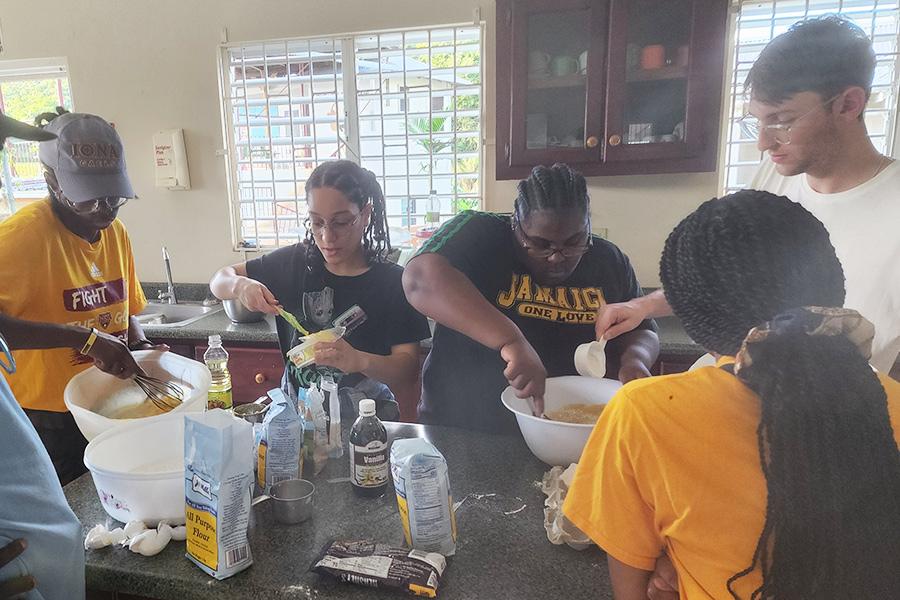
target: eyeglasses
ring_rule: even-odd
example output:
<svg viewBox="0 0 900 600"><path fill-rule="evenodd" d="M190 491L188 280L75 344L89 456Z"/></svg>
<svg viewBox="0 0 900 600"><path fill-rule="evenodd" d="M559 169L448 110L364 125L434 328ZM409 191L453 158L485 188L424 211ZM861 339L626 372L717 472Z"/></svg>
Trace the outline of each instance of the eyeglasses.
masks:
<svg viewBox="0 0 900 600"><path fill-rule="evenodd" d="M313 235L321 237L324 234L326 229L330 229L336 236L343 236L348 234L351 230L361 219L363 213L359 212L352 220L337 219L327 222L322 219L307 219L304 224L307 230L311 230Z"/></svg>
<svg viewBox="0 0 900 600"><path fill-rule="evenodd" d="M791 143L791 132L792 128L797 122L821 108L829 105L841 96L842 92L810 109L787 123L778 123L766 125L762 125L757 117L749 114L742 117L739 121L742 133L748 138L759 139L762 133L769 135L779 144L783 145L787 145Z"/></svg>
<svg viewBox="0 0 900 600"><path fill-rule="evenodd" d="M522 238L521 246L531 257L547 259L558 253L565 258L573 258L582 256L593 246L593 240L590 234L590 220L588 220L587 229L585 233L587 238L586 242L576 245L554 246L543 241L539 241L527 235L519 222L518 216L514 216L512 220L512 227L514 231L518 231Z"/></svg>
<svg viewBox="0 0 900 600"><path fill-rule="evenodd" d="M83 202L75 203L64 196L66 202L74 212L81 214L88 214L96 212L100 209L101 204L105 204L109 210L116 210L128 202L129 198L115 197L105 197Z"/></svg>

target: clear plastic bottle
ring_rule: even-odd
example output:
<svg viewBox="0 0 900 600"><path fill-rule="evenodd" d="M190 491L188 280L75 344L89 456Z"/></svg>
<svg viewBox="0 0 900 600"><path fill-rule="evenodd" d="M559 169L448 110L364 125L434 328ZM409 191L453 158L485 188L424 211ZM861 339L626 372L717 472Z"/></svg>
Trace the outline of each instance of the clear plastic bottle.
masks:
<svg viewBox="0 0 900 600"><path fill-rule="evenodd" d="M232 396L232 386L230 373L227 366L228 358L228 352L222 347L221 335L211 335L208 340L209 346L204 355L204 361L210 372L212 380L208 395L207 409L221 408L229 410L233 407Z"/></svg>
<svg viewBox="0 0 900 600"><path fill-rule="evenodd" d="M430 227L437 227L440 223L440 211L441 213L440 199L438 198L436 190L431 190L430 193L426 209L425 222Z"/></svg>
<svg viewBox="0 0 900 600"><path fill-rule="evenodd" d="M359 415L350 432L349 441L349 449L352 487L359 496L379 496L385 492L389 479L388 441L386 428L376 415L376 405L374 400L364 399L359 402Z"/></svg>

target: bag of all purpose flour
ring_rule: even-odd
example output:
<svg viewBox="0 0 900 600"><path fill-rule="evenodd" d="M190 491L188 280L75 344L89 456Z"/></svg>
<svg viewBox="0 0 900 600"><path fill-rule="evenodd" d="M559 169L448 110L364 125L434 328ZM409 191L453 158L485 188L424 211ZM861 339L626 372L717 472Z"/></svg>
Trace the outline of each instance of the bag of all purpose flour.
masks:
<svg viewBox="0 0 900 600"><path fill-rule="evenodd" d="M272 485L284 480L299 478L303 467L302 453L303 445L303 418L298 411L297 403L292 401L279 389L269 390L268 395L272 400L257 437L257 486L262 493L269 494Z"/></svg>
<svg viewBox="0 0 900 600"><path fill-rule="evenodd" d="M390 453L390 465L401 519L407 544L415 550L440 553L445 556L451 556L455 553L457 532L447 464L442 454L429 442L420 438L394 440Z"/></svg>
<svg viewBox="0 0 900 600"><path fill-rule="evenodd" d="M184 450L186 539L187 557L215 579L224 579L249 567L253 563L247 534L251 504L251 486L253 479L253 465L251 452L253 441L252 425L223 410L216 409L207 412L185 415Z"/></svg>

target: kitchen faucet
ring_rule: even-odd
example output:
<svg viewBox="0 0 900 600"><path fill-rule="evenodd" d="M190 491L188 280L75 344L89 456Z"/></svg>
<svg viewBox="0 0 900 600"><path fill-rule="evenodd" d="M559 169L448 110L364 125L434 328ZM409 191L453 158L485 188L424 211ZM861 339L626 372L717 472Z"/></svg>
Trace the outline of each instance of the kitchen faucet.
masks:
<svg viewBox="0 0 900 600"><path fill-rule="evenodd" d="M163 301L169 304L177 304L177 300L172 275L170 258L165 245L162 248L162 254L166 273L166 277L168 288L168 292L159 291L158 296L158 300Z"/></svg>

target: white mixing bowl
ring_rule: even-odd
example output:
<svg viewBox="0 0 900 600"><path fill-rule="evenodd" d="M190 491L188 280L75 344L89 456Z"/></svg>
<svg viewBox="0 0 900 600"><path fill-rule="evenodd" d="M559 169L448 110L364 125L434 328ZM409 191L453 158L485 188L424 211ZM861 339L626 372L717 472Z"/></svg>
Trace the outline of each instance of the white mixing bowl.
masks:
<svg viewBox="0 0 900 600"><path fill-rule="evenodd" d="M91 473L101 504L112 518L124 522L139 520L153 528L163 518L173 525L185 523L184 454L184 413L169 413L158 417L134 420L129 424L105 431L91 441L85 451L84 462Z"/></svg>
<svg viewBox="0 0 900 600"><path fill-rule="evenodd" d="M99 414L116 408L116 402L128 402L143 401L143 396L132 380L124 380L100 371L97 367L91 367L72 378L65 388L64 401L85 438L90 440L107 430L134 422L157 419L164 415L151 416L135 419L113 419ZM205 410L211 378L208 368L204 364L170 352L145 350L132 353L137 363L151 376L180 384L185 390L186 399L171 413L200 412Z"/></svg>
<svg viewBox="0 0 900 600"><path fill-rule="evenodd" d="M502 391L501 399L505 407L514 413L523 436L528 447L536 457L551 466L566 466L579 461L583 449L594 427L592 424L578 424L547 420L533 416L528 399L518 398L511 386ZM565 376L547 379L544 399L546 411L556 410L573 403L588 404L606 404L622 385L619 381L576 376Z"/></svg>

